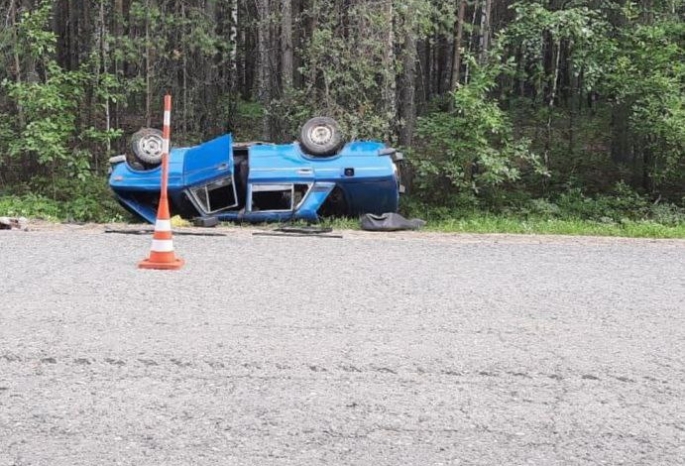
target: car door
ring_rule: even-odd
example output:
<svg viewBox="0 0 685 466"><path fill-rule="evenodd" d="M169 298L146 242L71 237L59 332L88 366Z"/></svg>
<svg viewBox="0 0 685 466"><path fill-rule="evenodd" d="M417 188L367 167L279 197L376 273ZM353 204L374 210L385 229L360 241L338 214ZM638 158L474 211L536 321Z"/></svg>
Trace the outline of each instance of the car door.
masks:
<svg viewBox="0 0 685 466"><path fill-rule="evenodd" d="M188 149L185 155L183 172L184 176L184 184L188 187L209 182L221 178L228 176L233 174L233 166L232 139L231 135L225 135L205 143Z"/></svg>
<svg viewBox="0 0 685 466"><path fill-rule="evenodd" d="M184 183L188 197L195 207L201 214L208 215L214 214L237 206L238 200L235 182L231 135L225 135L201 145L188 149L184 158Z"/></svg>
<svg viewBox="0 0 685 466"><path fill-rule="evenodd" d="M262 145L252 147L250 153L250 169L246 208L246 213L262 216L271 213L287 214L296 210L302 203L308 195L314 183L315 177L314 168L310 161L303 159L294 145Z"/></svg>

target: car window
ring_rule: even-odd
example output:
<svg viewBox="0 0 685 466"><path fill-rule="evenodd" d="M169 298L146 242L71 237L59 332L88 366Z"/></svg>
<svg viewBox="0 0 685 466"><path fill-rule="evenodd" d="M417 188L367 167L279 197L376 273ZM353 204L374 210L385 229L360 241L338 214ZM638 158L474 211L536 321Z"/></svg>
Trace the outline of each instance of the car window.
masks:
<svg viewBox="0 0 685 466"><path fill-rule="evenodd" d="M225 177L203 185L189 189L190 193L193 200L201 210L208 214L213 213L233 207L237 206L237 198L232 177Z"/></svg>
<svg viewBox="0 0 685 466"><path fill-rule="evenodd" d="M251 211L288 211L293 210L294 204L294 184L261 184L257 183L252 185Z"/></svg>

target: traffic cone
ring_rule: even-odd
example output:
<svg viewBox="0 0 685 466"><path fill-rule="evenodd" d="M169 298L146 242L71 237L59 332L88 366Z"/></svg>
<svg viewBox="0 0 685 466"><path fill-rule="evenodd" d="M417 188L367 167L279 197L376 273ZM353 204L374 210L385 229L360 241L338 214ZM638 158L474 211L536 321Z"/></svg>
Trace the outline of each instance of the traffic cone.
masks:
<svg viewBox="0 0 685 466"><path fill-rule="evenodd" d="M184 264L184 260L176 257L174 251L170 216L167 197L160 198L160 204L154 230L153 239L149 258L144 260L139 263L139 268L146 269L169 270L180 270Z"/></svg>
<svg viewBox="0 0 685 466"><path fill-rule="evenodd" d="M171 95L166 95L164 99L163 147L160 199L155 226L151 250L149 258L144 260L139 263L139 268L147 269L170 270L179 270L184 264L183 260L175 256L172 237L170 214L167 192L168 176L168 163L170 148Z"/></svg>

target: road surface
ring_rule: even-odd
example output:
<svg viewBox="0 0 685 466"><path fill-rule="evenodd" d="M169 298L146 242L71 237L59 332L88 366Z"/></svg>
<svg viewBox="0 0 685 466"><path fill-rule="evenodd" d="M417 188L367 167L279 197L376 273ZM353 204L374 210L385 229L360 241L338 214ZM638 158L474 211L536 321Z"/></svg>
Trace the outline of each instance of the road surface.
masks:
<svg viewBox="0 0 685 466"><path fill-rule="evenodd" d="M102 227L65 227L0 232L0 466L155 465L505 465L685 464L685 242L612 239L343 232L343 239L252 236L252 230L228 229L224 237L173 236L177 254L188 262L180 272L140 271L135 265L149 254L151 236L105 234Z"/></svg>

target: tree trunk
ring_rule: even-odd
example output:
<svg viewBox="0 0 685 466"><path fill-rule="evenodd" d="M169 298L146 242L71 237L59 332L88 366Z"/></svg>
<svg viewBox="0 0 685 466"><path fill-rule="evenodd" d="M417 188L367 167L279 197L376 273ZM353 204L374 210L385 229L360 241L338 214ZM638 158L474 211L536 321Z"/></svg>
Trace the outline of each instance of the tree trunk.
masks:
<svg viewBox="0 0 685 466"><path fill-rule="evenodd" d="M546 139L543 157L544 163L546 168L549 169L549 155L551 150L552 140L552 126L554 105L556 97L559 75L559 70L561 51L561 41L557 39L553 50L554 56L554 64L551 90L548 101L546 131Z"/></svg>
<svg viewBox="0 0 685 466"><path fill-rule="evenodd" d="M145 81L146 85L145 108L145 118L147 127L151 127L151 95L152 91L151 86L151 78L152 70L150 44L150 18L149 14L150 10L150 0L146 0L146 8L147 14L145 24Z"/></svg>
<svg viewBox="0 0 685 466"><path fill-rule="evenodd" d="M13 50L14 71L15 77L15 81L17 85L21 86L22 82L22 67L19 53L17 27L17 7L16 2L12 0L9 7L9 15L11 20L13 35L13 41L14 45ZM17 120L21 131L25 126L25 118L23 108L19 102L17 105Z"/></svg>
<svg viewBox="0 0 685 466"><path fill-rule="evenodd" d="M400 130L400 144L407 147L412 145L416 122L416 105L415 92L417 49L416 42L415 21L413 15L407 15L405 18L405 36L404 46L402 52L403 74L401 93L401 115L403 124Z"/></svg>
<svg viewBox="0 0 685 466"><path fill-rule="evenodd" d="M263 107L264 113L262 120L262 137L266 140L271 140L271 133L270 120L266 111L271 101L271 76L269 46L270 36L269 17L270 9L269 0L258 0L258 16L259 20L258 29L258 98Z"/></svg>
<svg viewBox="0 0 685 466"><path fill-rule="evenodd" d="M105 74L109 73L108 52L106 45L106 40L108 35L105 11L105 0L100 0L100 9L99 13L100 25L100 35L99 40L100 44L100 52L102 64L102 70ZM105 131L109 133L111 126L111 114L109 93L109 89L107 89L104 102L105 120ZM106 140L106 154L108 157L111 153L111 142L108 137ZM98 155L94 155L96 173L98 170L99 159Z"/></svg>
<svg viewBox="0 0 685 466"><path fill-rule="evenodd" d="M491 20L492 0L485 0L485 4L482 6L481 15L481 27L480 29L481 37L480 47L479 64L484 65L487 59L489 49L491 29Z"/></svg>
<svg viewBox="0 0 685 466"><path fill-rule="evenodd" d="M281 70L282 88L287 90L291 88L293 84L293 39L292 16L292 0L282 0L281 35Z"/></svg>
<svg viewBox="0 0 685 466"><path fill-rule="evenodd" d="M227 127L227 132L234 132L237 119L238 97L239 90L238 85L239 80L238 75L238 30L239 0L232 0L230 6L230 23L229 42L231 47L230 51L229 62L230 73L229 80L229 103Z"/></svg>
<svg viewBox="0 0 685 466"><path fill-rule="evenodd" d="M476 27L477 13L478 9L474 6L473 13L471 23L471 31L476 31ZM468 49L469 51L474 48L473 44L475 41L475 32L471 32L468 43ZM469 82L469 77L470 71L468 61L465 68L465 73L464 82L467 83Z"/></svg>
<svg viewBox="0 0 685 466"><path fill-rule="evenodd" d="M112 24L112 32L114 36L114 47L117 51L121 46L121 38L123 34L124 15L123 0L114 0L114 18ZM113 54L112 61L113 59L113 67L115 78L120 79L123 72L120 61L117 54ZM119 117L120 113L119 106L119 100L118 98L114 104L113 113L113 125L117 128L119 125Z"/></svg>
<svg viewBox="0 0 685 466"><path fill-rule="evenodd" d="M182 96L183 102L182 107L182 130L184 134L188 132L188 110L190 105L188 95L188 55L190 52L186 46L186 41L182 39L180 45L181 49L182 69L181 73L182 77ZM181 18L186 19L185 3L181 3L181 11L180 9ZM181 32L181 38L186 34L185 27Z"/></svg>
<svg viewBox="0 0 685 466"><path fill-rule="evenodd" d="M394 44L395 40L393 23L394 15L394 10L392 1L385 1L383 8L383 15L387 29L387 34L385 38L383 61L383 69L384 83L381 97L385 116L394 122L397 114L396 101L396 77L394 64L395 60L394 49ZM394 132L391 128L388 137Z"/></svg>
<svg viewBox="0 0 685 466"><path fill-rule="evenodd" d="M454 41L453 65L450 88L451 92L456 92L460 80L461 58L461 54L464 18L466 5L466 0L458 0L458 11L455 30L456 29Z"/></svg>

